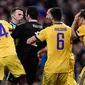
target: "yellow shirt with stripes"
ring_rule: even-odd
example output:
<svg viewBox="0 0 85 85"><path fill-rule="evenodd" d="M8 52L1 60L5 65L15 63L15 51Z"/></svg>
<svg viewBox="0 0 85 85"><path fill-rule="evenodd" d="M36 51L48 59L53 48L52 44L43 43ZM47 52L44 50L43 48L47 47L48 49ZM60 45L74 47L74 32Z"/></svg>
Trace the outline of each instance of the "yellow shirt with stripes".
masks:
<svg viewBox="0 0 85 85"><path fill-rule="evenodd" d="M7 21L1 20L0 21L0 57L3 57L11 55L15 55L16 54L14 42L10 34L9 30L13 28L12 27Z"/></svg>
<svg viewBox="0 0 85 85"><path fill-rule="evenodd" d="M58 23L60 24L55 24L51 26L46 28L40 32L40 34L35 36L36 38L37 39L41 41L42 41L46 40L47 44L48 53L48 57L47 61L45 65L45 69L44 67L45 72L52 73L57 73L68 72L69 70L69 63L70 53L71 55L70 51L69 46L70 48L70 42L71 32L71 28L63 23Z"/></svg>

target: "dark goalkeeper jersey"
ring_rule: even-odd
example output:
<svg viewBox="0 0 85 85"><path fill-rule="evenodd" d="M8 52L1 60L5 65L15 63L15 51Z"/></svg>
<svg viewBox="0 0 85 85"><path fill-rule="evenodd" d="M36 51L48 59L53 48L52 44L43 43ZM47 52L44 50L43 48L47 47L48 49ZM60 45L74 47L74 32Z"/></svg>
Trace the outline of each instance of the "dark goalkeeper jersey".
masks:
<svg viewBox="0 0 85 85"><path fill-rule="evenodd" d="M29 58L36 57L37 57L37 51L45 46L44 45L44 44L40 42L38 42L37 41L36 46L30 45L29 43L29 45L26 43L27 39L38 33L39 33L40 29L41 31L43 27L42 28L42 24L41 26L38 22L27 22L23 24L16 27L17 28L13 31L12 36L15 40L16 39L18 38L19 39L18 43L16 47L16 51L17 51L19 57L21 58L22 56L25 57L29 56ZM31 55L33 56L30 56Z"/></svg>

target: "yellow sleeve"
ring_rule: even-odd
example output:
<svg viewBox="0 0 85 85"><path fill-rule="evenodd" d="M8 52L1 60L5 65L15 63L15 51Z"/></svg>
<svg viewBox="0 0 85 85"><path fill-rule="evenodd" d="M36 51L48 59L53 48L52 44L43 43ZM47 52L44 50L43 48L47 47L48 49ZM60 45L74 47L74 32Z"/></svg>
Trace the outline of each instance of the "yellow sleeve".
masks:
<svg viewBox="0 0 85 85"><path fill-rule="evenodd" d="M85 46L85 36L83 36L83 42Z"/></svg>
<svg viewBox="0 0 85 85"><path fill-rule="evenodd" d="M35 36L37 40L43 41L46 40L47 34L46 33L47 29L46 31L47 28L46 28L42 30L41 30L39 34Z"/></svg>
<svg viewBox="0 0 85 85"><path fill-rule="evenodd" d="M6 21L4 21L5 25L7 26L9 30L12 30L12 25L10 24Z"/></svg>
<svg viewBox="0 0 85 85"><path fill-rule="evenodd" d="M79 27L76 31L77 32L75 32L78 37L83 36L85 35L85 32L83 26Z"/></svg>
<svg viewBox="0 0 85 85"><path fill-rule="evenodd" d="M71 37L72 30L69 26L69 33L70 35L69 36Z"/></svg>
<svg viewBox="0 0 85 85"><path fill-rule="evenodd" d="M67 26L69 36L71 39L71 35L72 31L71 27Z"/></svg>
<svg viewBox="0 0 85 85"><path fill-rule="evenodd" d="M82 77L83 74L85 70L85 68L84 66L79 76Z"/></svg>
<svg viewBox="0 0 85 85"><path fill-rule="evenodd" d="M11 26L8 22L7 25L9 30L12 30L12 24Z"/></svg>

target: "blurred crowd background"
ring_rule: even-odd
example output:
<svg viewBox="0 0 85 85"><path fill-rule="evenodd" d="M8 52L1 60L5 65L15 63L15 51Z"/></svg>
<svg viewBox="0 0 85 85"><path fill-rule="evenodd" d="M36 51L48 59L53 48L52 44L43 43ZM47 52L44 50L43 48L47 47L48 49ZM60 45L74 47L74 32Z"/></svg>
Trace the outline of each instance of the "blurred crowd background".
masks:
<svg viewBox="0 0 85 85"><path fill-rule="evenodd" d="M46 10L49 8L57 6L55 7L61 7L63 10L63 19L66 24L70 26L71 26L74 16L80 9L85 8L85 0L0 0L0 19L4 19L9 21L10 19L10 10L14 8L15 7L27 8L29 6L36 6L39 11L39 21L42 22L43 22L43 20L46 14Z"/></svg>
<svg viewBox="0 0 85 85"><path fill-rule="evenodd" d="M40 23L44 23L42 22L44 21L47 9L53 7L61 7L63 10L63 22L70 26L71 26L72 23L75 15L80 9L85 9L85 0L0 0L0 19L10 21L10 11L15 7L20 7L25 9L29 6L34 6L38 9L39 13L39 17L38 19ZM75 77L77 81L77 79L79 74L81 70L84 65L85 59L85 50L82 48L84 48L84 44L78 39L74 41L73 42L73 52L75 56Z"/></svg>

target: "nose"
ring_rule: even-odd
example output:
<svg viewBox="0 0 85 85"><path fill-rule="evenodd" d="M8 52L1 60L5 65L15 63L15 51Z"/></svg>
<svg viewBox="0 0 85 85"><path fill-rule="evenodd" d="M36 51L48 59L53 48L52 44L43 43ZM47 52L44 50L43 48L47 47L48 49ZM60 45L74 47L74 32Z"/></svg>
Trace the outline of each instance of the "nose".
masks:
<svg viewBox="0 0 85 85"><path fill-rule="evenodd" d="M21 15L21 19L25 18L23 17L25 16Z"/></svg>
<svg viewBox="0 0 85 85"><path fill-rule="evenodd" d="M48 15L46 15L46 19L48 19Z"/></svg>

